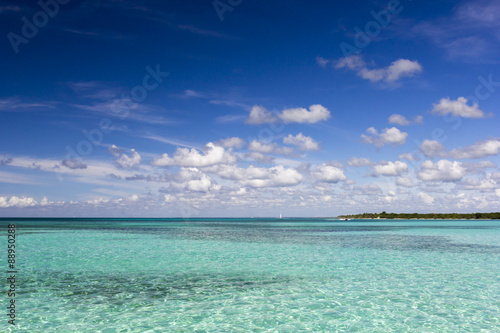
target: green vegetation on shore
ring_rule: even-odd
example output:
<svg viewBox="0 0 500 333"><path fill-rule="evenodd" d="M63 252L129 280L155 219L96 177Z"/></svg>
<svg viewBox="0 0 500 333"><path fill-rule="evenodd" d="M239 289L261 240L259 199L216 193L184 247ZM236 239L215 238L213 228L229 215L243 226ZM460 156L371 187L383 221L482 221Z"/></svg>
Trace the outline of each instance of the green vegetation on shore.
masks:
<svg viewBox="0 0 500 333"><path fill-rule="evenodd" d="M343 218L350 218L371 219L375 219L379 218L384 219L500 219L500 212L484 213L465 213L467 214L459 213L423 213L425 214L417 213L387 213L384 211L380 213L366 213L350 215L342 215L338 217Z"/></svg>

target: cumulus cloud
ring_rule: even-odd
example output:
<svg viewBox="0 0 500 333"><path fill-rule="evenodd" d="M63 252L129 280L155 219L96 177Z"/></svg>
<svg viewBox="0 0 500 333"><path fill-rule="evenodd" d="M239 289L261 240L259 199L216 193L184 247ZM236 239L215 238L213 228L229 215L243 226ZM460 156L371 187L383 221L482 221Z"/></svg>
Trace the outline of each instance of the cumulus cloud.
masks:
<svg viewBox="0 0 500 333"><path fill-rule="evenodd" d="M466 175L466 169L462 165L462 163L456 161L452 162L448 160L443 159L435 163L429 160L426 161L421 164L421 168L418 174L418 178L425 181L435 181L452 182L460 180Z"/></svg>
<svg viewBox="0 0 500 333"><path fill-rule="evenodd" d="M464 97L460 97L456 100L451 100L447 97L441 99L438 103L433 105L432 113L440 115L445 115L450 114L456 116L467 118L482 118L486 117L485 113L481 110L479 108L477 103L473 103L472 105L467 104L468 100Z"/></svg>
<svg viewBox="0 0 500 333"><path fill-rule="evenodd" d="M243 180L260 179L267 179L269 176L269 169L266 168L256 167L252 165L246 168L242 168L234 165L219 165L203 169L206 171L214 173L220 177L224 179L243 181Z"/></svg>
<svg viewBox="0 0 500 333"><path fill-rule="evenodd" d="M444 157L446 154L446 149L444 145L439 142L435 140L424 140L422 144L419 147L420 150L425 156L429 158L440 157Z"/></svg>
<svg viewBox="0 0 500 333"><path fill-rule="evenodd" d="M418 160L417 156L416 155L418 154L410 153L406 153L398 155L399 159L403 159L409 161L413 161Z"/></svg>
<svg viewBox="0 0 500 333"><path fill-rule="evenodd" d="M122 149L113 144L108 149L109 152L115 157L119 157L121 153L123 153Z"/></svg>
<svg viewBox="0 0 500 333"><path fill-rule="evenodd" d="M419 192L417 195L418 198L425 203L429 205L431 205L434 201L434 197L433 197L430 195L423 192Z"/></svg>
<svg viewBox="0 0 500 333"><path fill-rule="evenodd" d="M220 146L226 148L241 148L244 144L245 142L246 141L238 137L232 137L230 138L222 139L216 142L215 144L218 146Z"/></svg>
<svg viewBox="0 0 500 333"><path fill-rule="evenodd" d="M374 162L367 158L361 158L351 157L347 162L348 165L351 166L355 167L370 166L375 164Z"/></svg>
<svg viewBox="0 0 500 333"><path fill-rule="evenodd" d="M196 192L218 191L221 187L216 183L206 174L196 168L183 168L174 176L170 185L176 189L183 189Z"/></svg>
<svg viewBox="0 0 500 333"><path fill-rule="evenodd" d="M461 184L462 188L466 190L478 190L482 192L489 192L499 188L499 185L496 180L490 177L487 177L480 180L479 180L472 178L465 179Z"/></svg>
<svg viewBox="0 0 500 333"><path fill-rule="evenodd" d="M291 186L299 184L303 180L303 176L294 168L286 168L280 165L269 168L256 167L252 165L246 168L238 167L234 165L218 165L203 169L207 172L213 173L222 178L237 181L243 186L247 186L257 188Z"/></svg>
<svg viewBox="0 0 500 333"><path fill-rule="evenodd" d="M399 176L404 173L408 172L408 167L406 163L399 161L393 162L389 162L383 161L373 167L375 175L390 176Z"/></svg>
<svg viewBox="0 0 500 333"><path fill-rule="evenodd" d="M303 180L303 176L296 170L292 168L286 168L280 165L267 169L267 173L266 177L252 179L246 180L242 182L243 185L258 188L269 187L293 186L299 184Z"/></svg>
<svg viewBox="0 0 500 333"><path fill-rule="evenodd" d="M175 166L196 167L200 167L218 164L228 163L230 164L236 162L236 158L229 153L222 147L216 146L210 141L205 147L205 151L201 153L196 149L178 148L172 157L165 153L161 158L155 158L152 162L153 165L158 166Z"/></svg>
<svg viewBox="0 0 500 333"><path fill-rule="evenodd" d="M500 138L493 138L493 139L475 142L473 145L463 148L453 149L449 154L452 158L459 159L474 159L498 155L500 152Z"/></svg>
<svg viewBox="0 0 500 333"><path fill-rule="evenodd" d="M319 149L319 144L313 139L311 137L305 136L301 133L300 133L293 137L290 133L287 137L283 138L283 142L286 144L289 144L297 146L300 150L305 151L314 151Z"/></svg>
<svg viewBox="0 0 500 333"><path fill-rule="evenodd" d="M313 172L313 176L319 181L329 183L337 183L346 179L346 176L344 175L344 171L338 167L326 164L322 164L317 167L316 171Z"/></svg>
<svg viewBox="0 0 500 333"><path fill-rule="evenodd" d="M395 124L403 126L407 126L412 124L412 121L408 120L405 116L398 114L393 114L388 118L388 122L391 124ZM419 115L414 118L413 123L416 124L422 124L423 122L423 116Z"/></svg>
<svg viewBox="0 0 500 333"><path fill-rule="evenodd" d="M422 72L423 68L418 61L411 61L407 59L399 59L393 62L392 62L390 66L386 69L387 74L384 80L387 82L394 82L404 77L411 77L418 73Z"/></svg>
<svg viewBox="0 0 500 333"><path fill-rule="evenodd" d="M244 155L245 157L259 162L266 163L272 163L275 159L275 157L263 154L264 153L254 152L249 152Z"/></svg>
<svg viewBox="0 0 500 333"><path fill-rule="evenodd" d="M0 208L16 207L20 207L21 208L34 206L38 205L37 201L33 198L29 197L22 197L12 196L9 198L5 196L0 196ZM45 200L47 200L46 197Z"/></svg>
<svg viewBox="0 0 500 333"><path fill-rule="evenodd" d="M379 148L387 144L400 145L405 144L408 134L399 130L395 127L383 129L380 134L374 127L369 127L366 131L369 135L362 134L361 136L364 142L369 144L373 144Z"/></svg>
<svg viewBox="0 0 500 333"><path fill-rule="evenodd" d="M140 154L133 149L131 149L131 155L129 156L125 154L123 154L118 158L117 158L115 162L117 166L121 168L128 169L132 168L140 164L142 160Z"/></svg>
<svg viewBox="0 0 500 333"><path fill-rule="evenodd" d="M251 110L248 118L245 122L248 124L257 125L267 123L271 123L277 119L272 115L272 113L268 111L262 106L258 105L254 105Z"/></svg>
<svg viewBox="0 0 500 333"><path fill-rule="evenodd" d="M346 68L350 70L355 71L357 75L364 79L374 82L383 81L387 83L393 83L405 77L412 77L421 72L423 69L422 65L417 61L413 61L406 59L399 59L391 63L388 67L376 69L369 69L367 65L360 55L351 55L351 56L342 58L336 62L335 67L336 69Z"/></svg>
<svg viewBox="0 0 500 333"><path fill-rule="evenodd" d="M87 167L88 166L81 161L77 159L66 159L62 161L62 165L70 169L86 169Z"/></svg>
<svg viewBox="0 0 500 333"><path fill-rule="evenodd" d="M256 125L275 122L278 119L285 123L314 123L328 120L331 116L330 111L321 105L317 104L315 105L311 105L308 110L304 108L294 108L286 109L279 113L276 118L272 113L266 110L263 106L257 105L253 106L251 110L248 118L245 122L248 124Z"/></svg>
<svg viewBox="0 0 500 333"><path fill-rule="evenodd" d="M354 195L372 196L377 195L381 195L383 192L381 188L376 184L372 183L368 184L363 184L359 186L353 186L352 189L351 194Z"/></svg>
<svg viewBox="0 0 500 333"><path fill-rule="evenodd" d="M293 148L287 147L278 147L276 143L266 144L256 140L253 140L248 146L249 149L255 152L263 154L269 154L271 153L288 155L293 153Z"/></svg>
<svg viewBox="0 0 500 333"><path fill-rule="evenodd" d="M405 116L398 114L393 114L388 118L389 123L394 124L396 124L404 126L410 125L411 123Z"/></svg>
<svg viewBox="0 0 500 333"><path fill-rule="evenodd" d="M275 143L269 144L265 144L259 141L255 140L254 140L249 144L248 148L253 151L265 154L272 153L276 149L276 145Z"/></svg>
<svg viewBox="0 0 500 333"><path fill-rule="evenodd" d="M414 122L416 124L423 124L423 119L425 118L421 115L417 115L416 117L415 115Z"/></svg>
<svg viewBox="0 0 500 333"><path fill-rule="evenodd" d="M310 106L308 110L304 108L296 108L286 109L281 112L278 116L284 123L315 123L320 121L324 121L328 120L331 116L330 111L321 105L316 104Z"/></svg>
<svg viewBox="0 0 500 333"><path fill-rule="evenodd" d="M406 187L412 187L413 185L413 184L412 180L408 177L399 177L396 181L396 185Z"/></svg>

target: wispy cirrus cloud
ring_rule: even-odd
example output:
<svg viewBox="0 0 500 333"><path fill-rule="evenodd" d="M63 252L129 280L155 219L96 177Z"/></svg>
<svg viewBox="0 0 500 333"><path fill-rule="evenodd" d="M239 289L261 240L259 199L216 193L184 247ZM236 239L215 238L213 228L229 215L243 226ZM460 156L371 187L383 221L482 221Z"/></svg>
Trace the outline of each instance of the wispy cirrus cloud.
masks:
<svg viewBox="0 0 500 333"><path fill-rule="evenodd" d="M498 58L500 35L500 3L495 0L463 1L463 2L454 8L451 15L442 17L431 21L421 21L413 25L410 29L406 29L405 33L412 37L416 36L420 36L430 40L435 46L441 49L445 52L447 57L451 60L474 63L498 63Z"/></svg>
<svg viewBox="0 0 500 333"><path fill-rule="evenodd" d="M220 33L216 31L205 29L200 28L193 25L187 24L180 24L176 27L181 30L187 31L194 34L213 37L217 38L226 39L237 39L234 37L226 34Z"/></svg>
<svg viewBox="0 0 500 333"><path fill-rule="evenodd" d="M11 112L30 111L34 111L42 109L51 109L55 108L58 103L53 101L40 101L36 102L28 100L29 99L24 100L19 97L10 97L8 98L0 99L0 112Z"/></svg>

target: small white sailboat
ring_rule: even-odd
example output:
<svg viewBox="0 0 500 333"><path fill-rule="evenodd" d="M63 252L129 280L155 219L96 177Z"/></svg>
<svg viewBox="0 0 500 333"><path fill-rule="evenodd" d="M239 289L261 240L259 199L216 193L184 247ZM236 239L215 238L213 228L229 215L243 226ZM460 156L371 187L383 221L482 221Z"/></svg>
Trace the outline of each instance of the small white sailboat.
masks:
<svg viewBox="0 0 500 333"><path fill-rule="evenodd" d="M279 219L282 219L282 214L280 212Z"/></svg>

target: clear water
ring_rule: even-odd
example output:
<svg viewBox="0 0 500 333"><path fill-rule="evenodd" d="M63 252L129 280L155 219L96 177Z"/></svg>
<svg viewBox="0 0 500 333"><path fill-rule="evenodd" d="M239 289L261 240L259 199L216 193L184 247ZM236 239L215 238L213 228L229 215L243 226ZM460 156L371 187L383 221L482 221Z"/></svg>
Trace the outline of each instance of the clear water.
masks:
<svg viewBox="0 0 500 333"><path fill-rule="evenodd" d="M3 317L0 331L53 332L250 332L500 332L500 221L337 221L322 219L275 220L271 219L127 220L89 220L75 219L53 220L26 220L17 220L18 295L16 300L18 324L14 330ZM7 245L6 224L12 220L1 220L2 237ZM1 306L8 303L5 295Z"/></svg>

